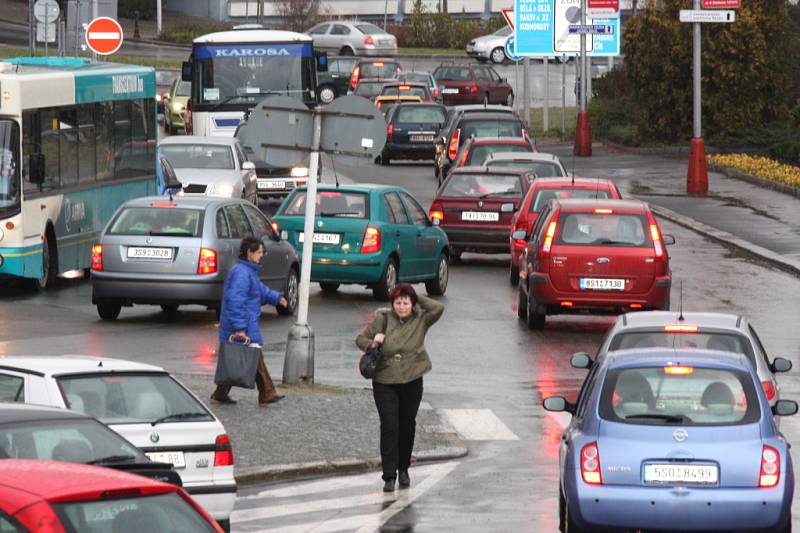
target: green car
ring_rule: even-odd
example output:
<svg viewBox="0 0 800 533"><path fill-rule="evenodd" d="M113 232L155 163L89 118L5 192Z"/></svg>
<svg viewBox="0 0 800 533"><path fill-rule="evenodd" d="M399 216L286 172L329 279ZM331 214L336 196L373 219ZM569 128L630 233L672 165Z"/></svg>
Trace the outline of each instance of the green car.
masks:
<svg viewBox="0 0 800 533"><path fill-rule="evenodd" d="M184 130L184 112L190 95L191 87L191 82L183 81L179 76L172 84L168 93L164 95L163 99L164 111L164 123L166 132L170 134L175 134L180 130Z"/></svg>
<svg viewBox="0 0 800 533"><path fill-rule="evenodd" d="M320 103L328 104L338 97L347 94L350 87L351 75L354 67L358 61L358 58L350 56L338 57L328 56L328 68L327 72L318 72L317 76L318 81L317 84Z"/></svg>
<svg viewBox="0 0 800 533"><path fill-rule="evenodd" d="M450 252L448 238L436 222L432 222L417 201L404 188L393 186L359 184L355 185L320 185L317 196L311 281L319 282L323 291L335 292L341 284L362 284L372 289L374 298L388 302L392 290L398 282L418 283L424 281L428 295L443 295L448 282ZM302 254L306 189L298 188L284 200L273 219L279 226L281 236L294 246L298 253Z"/></svg>

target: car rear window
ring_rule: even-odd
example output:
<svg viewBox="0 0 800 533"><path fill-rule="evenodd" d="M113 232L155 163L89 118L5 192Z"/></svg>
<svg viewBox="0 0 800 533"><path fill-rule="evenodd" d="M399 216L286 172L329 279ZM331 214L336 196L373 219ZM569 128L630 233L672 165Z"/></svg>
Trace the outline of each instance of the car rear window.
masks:
<svg viewBox="0 0 800 533"><path fill-rule="evenodd" d="M398 77L401 81L408 82L414 82L423 83L427 85L431 84L431 80L429 74L417 73L401 73Z"/></svg>
<svg viewBox="0 0 800 533"><path fill-rule="evenodd" d="M484 137L522 137L522 125L518 120L492 119L485 119L483 120L470 120L462 122L460 127L462 138L468 138L472 136L479 138Z"/></svg>
<svg viewBox="0 0 800 533"><path fill-rule="evenodd" d="M716 350L742 354L746 355L752 359L753 354L748 340L745 336L733 333L711 332L673 333L660 329L649 331L623 331L613 337L609 345L609 351L636 348L655 348L659 347L678 348L692 348Z"/></svg>
<svg viewBox="0 0 800 533"><path fill-rule="evenodd" d="M464 81L471 80L470 68L454 67L440 67L434 73L434 78L439 81L443 80Z"/></svg>
<svg viewBox="0 0 800 533"><path fill-rule="evenodd" d="M473 146L466 165L471 166L481 166L489 155L495 153L518 152L533 151L532 147L526 143L527 144L488 144Z"/></svg>
<svg viewBox="0 0 800 533"><path fill-rule="evenodd" d="M226 146L203 144L180 145L160 145L159 150L164 157L172 164L173 168L220 169L235 169L232 151L230 147Z"/></svg>
<svg viewBox="0 0 800 533"><path fill-rule="evenodd" d="M199 237L202 232L203 211L195 209L188 209L169 207L128 207L121 210L112 223L107 234L112 235L148 235L152 236L159 235L181 237Z"/></svg>
<svg viewBox="0 0 800 533"><path fill-rule="evenodd" d="M478 196L487 197L520 198L522 194L520 180L517 176L485 174L459 174L451 175L441 195L448 197L473 197Z"/></svg>
<svg viewBox="0 0 800 533"><path fill-rule="evenodd" d="M641 425L676 425L680 426L735 425L755 422L760 418L759 401L751 376L745 372L723 369L683 366L665 366L616 369L609 370L604 380L599 407L600 416L607 421Z"/></svg>
<svg viewBox="0 0 800 533"><path fill-rule="evenodd" d="M438 107L412 106L403 106L396 112L395 121L401 123L430 123L443 124L445 120L445 114L442 108Z"/></svg>
<svg viewBox="0 0 800 533"><path fill-rule="evenodd" d="M353 93L360 96L370 97L373 96L378 95L383 87L384 83L382 82L360 82Z"/></svg>
<svg viewBox="0 0 800 533"><path fill-rule="evenodd" d="M529 160L499 160L497 161L487 161L485 165L490 167L523 169L533 171L539 177L563 177L564 174L560 166L554 163L527 161ZM600 197L605 198L608 196L601 196Z"/></svg>
<svg viewBox="0 0 800 533"><path fill-rule="evenodd" d="M215 530L181 497L176 492L145 497L103 498L99 500L86 500L74 502L50 503L68 531L107 531L117 533L135 533L163 531L210 532Z"/></svg>
<svg viewBox="0 0 800 533"><path fill-rule="evenodd" d="M171 422L187 422L208 421L215 420L202 404L171 377L164 374L131 374L118 372L114 374L94 374L58 377L57 381L68 408L81 411L107 424L152 423L156 421Z"/></svg>
<svg viewBox="0 0 800 533"><path fill-rule="evenodd" d="M574 245L603 246L644 247L652 244L647 233L647 221L644 216L629 214L565 213L559 216L557 244Z"/></svg>
<svg viewBox="0 0 800 533"><path fill-rule="evenodd" d="M391 78L395 76L399 68L399 64L392 62L373 62L369 63L361 64L360 77Z"/></svg>
<svg viewBox="0 0 800 533"><path fill-rule="evenodd" d="M367 197L366 193L338 191L319 191L316 198L316 216L331 217L368 218ZM288 200L285 208L279 215L305 216L306 191L296 191Z"/></svg>
<svg viewBox="0 0 800 533"><path fill-rule="evenodd" d="M605 190L571 189L569 188L548 188L538 190L530 208L530 212L537 212L552 199L564 199L568 198L587 199L595 198L604 199L610 198L609 192ZM549 177L546 175L542 175L537 171L537 177Z"/></svg>
<svg viewBox="0 0 800 533"><path fill-rule="evenodd" d="M354 26L365 35L372 35L385 34L386 32L381 28L371 24L359 24Z"/></svg>
<svg viewBox="0 0 800 533"><path fill-rule="evenodd" d="M381 93L382 96L418 96L422 99L428 98L428 93L425 87L411 86L391 86L389 87L383 87Z"/></svg>

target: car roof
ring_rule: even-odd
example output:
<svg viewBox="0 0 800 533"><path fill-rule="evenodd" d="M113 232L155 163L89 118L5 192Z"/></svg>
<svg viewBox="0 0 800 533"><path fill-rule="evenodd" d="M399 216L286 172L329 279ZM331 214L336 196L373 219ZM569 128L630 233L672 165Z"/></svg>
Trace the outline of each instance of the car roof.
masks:
<svg viewBox="0 0 800 533"><path fill-rule="evenodd" d="M744 329L743 316L726 313L682 311L683 320L679 319L681 312L675 311L645 311L641 312L623 314L618 320L624 328L637 328L658 327L670 324L677 324L696 325L701 327L737 330Z"/></svg>
<svg viewBox="0 0 800 533"><path fill-rule="evenodd" d="M152 372L167 373L163 368L153 365L126 360L85 355L39 356L6 356L0 357L0 368L43 375L56 375L69 373L116 372Z"/></svg>
<svg viewBox="0 0 800 533"><path fill-rule="evenodd" d="M601 198L595 199L558 199L554 200L560 206L561 211L574 212L582 212L594 209L599 207L608 208L629 213L642 214L646 212L646 203L638 200L626 200Z"/></svg>
<svg viewBox="0 0 800 533"><path fill-rule="evenodd" d="M467 104L465 105L460 105L451 107L457 112L469 113L482 111L491 112L499 112L509 114L515 114L514 109L507 106L499 105Z"/></svg>
<svg viewBox="0 0 800 533"><path fill-rule="evenodd" d="M179 208L205 209L211 206L227 204L238 201L238 199L208 196L189 196L173 195L171 202L168 196L151 196L132 199L124 203L123 206L128 207L151 207L151 204L158 203L174 203Z"/></svg>
<svg viewBox="0 0 800 533"><path fill-rule="evenodd" d="M515 176L531 174L533 171L528 169L510 168L490 168L482 166L466 166L462 167L457 167L452 170L451 174L481 174L504 175L517 175Z"/></svg>
<svg viewBox="0 0 800 533"><path fill-rule="evenodd" d="M80 412L62 408L53 407L20 403L4 402L0 402L0 424L60 419L87 419L92 418L88 415Z"/></svg>
<svg viewBox="0 0 800 533"><path fill-rule="evenodd" d="M613 184L612 180L602 179L587 178L553 177L537 179L533 185L537 188L560 188L573 186L576 188L601 188L604 190L608 188L613 188Z"/></svg>
<svg viewBox="0 0 800 533"><path fill-rule="evenodd" d="M746 355L735 353L715 350L676 348L636 348L607 352L605 359L605 366L612 368L637 367L642 366L647 367L673 365L734 368L751 372L755 372Z"/></svg>
<svg viewBox="0 0 800 533"><path fill-rule="evenodd" d="M159 142L158 146L167 145L211 145L234 146L240 141L235 137L210 136L176 135L164 138Z"/></svg>
<svg viewBox="0 0 800 533"><path fill-rule="evenodd" d="M261 43L271 41L276 41L288 43L310 43L314 40L308 35L289 31L269 30L262 28L243 28L222 31L203 35L193 39L192 43L199 44L211 44L218 43L222 44L237 43Z"/></svg>
<svg viewBox="0 0 800 533"><path fill-rule="evenodd" d="M501 160L505 161L512 160L521 160L541 162L557 162L561 160L554 154L542 152L497 152L490 154L487 157L486 161L497 161Z"/></svg>
<svg viewBox="0 0 800 533"><path fill-rule="evenodd" d="M521 122L521 119L514 114L510 113L506 113L490 110L488 111L478 112L472 113L474 112L466 113L461 115L461 121L480 120L492 119L505 120L514 120Z"/></svg>
<svg viewBox="0 0 800 533"><path fill-rule="evenodd" d="M338 186L334 184L320 184L316 187L318 191L336 191L345 192L368 193L375 191L395 191L401 188L399 186L392 185L365 183L360 183L356 184L342 184ZM299 187L294 190L305 192L308 189L305 187Z"/></svg>
<svg viewBox="0 0 800 533"><path fill-rule="evenodd" d="M472 139L473 145L504 144L511 144L530 145L529 141L521 137L477 137Z"/></svg>

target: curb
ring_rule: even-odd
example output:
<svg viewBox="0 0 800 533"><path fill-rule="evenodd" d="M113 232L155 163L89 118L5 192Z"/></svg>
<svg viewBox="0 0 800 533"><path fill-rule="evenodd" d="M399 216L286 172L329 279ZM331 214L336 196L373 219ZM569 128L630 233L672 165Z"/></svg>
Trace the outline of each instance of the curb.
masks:
<svg viewBox="0 0 800 533"><path fill-rule="evenodd" d="M382 460L378 457L364 460L354 459L337 459L339 460L264 466L240 469L235 474L236 484L247 484L259 482L284 481L316 476L361 473L380 469ZM453 447L440 447L432 450L415 453L412 457L412 465L423 463L445 461L465 457L468 453L467 448L455 446Z"/></svg>

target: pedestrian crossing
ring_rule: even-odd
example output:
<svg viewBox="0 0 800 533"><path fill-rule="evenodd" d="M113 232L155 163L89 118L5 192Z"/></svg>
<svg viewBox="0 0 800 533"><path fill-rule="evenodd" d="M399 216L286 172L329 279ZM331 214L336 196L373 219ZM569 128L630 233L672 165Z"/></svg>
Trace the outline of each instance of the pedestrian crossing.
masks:
<svg viewBox="0 0 800 533"><path fill-rule="evenodd" d="M409 471L412 482L411 488L388 493L382 492L383 483L378 472L347 476L343 476L278 486L252 494L240 496L231 517L232 531L270 533L274 532L291 533L311 532L318 533L348 531L363 533L375 531L425 493L454 470L460 462L449 462L412 467Z"/></svg>

